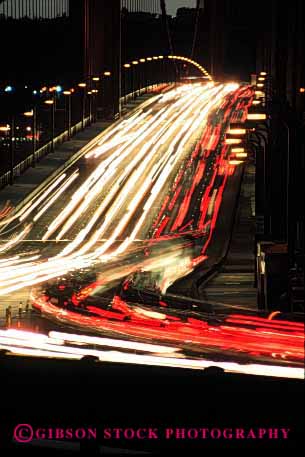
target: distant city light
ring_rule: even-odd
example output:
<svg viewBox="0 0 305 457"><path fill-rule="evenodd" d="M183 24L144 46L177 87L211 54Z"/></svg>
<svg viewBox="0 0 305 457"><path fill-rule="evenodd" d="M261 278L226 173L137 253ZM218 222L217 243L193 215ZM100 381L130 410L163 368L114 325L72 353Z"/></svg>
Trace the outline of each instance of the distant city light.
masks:
<svg viewBox="0 0 305 457"><path fill-rule="evenodd" d="M55 89L57 93L59 93L63 91L62 87L59 85L57 85Z"/></svg>
<svg viewBox="0 0 305 457"><path fill-rule="evenodd" d="M299 91L301 92L299 93L304 93L305 92L305 88L303 87L301 87Z"/></svg>
<svg viewBox="0 0 305 457"><path fill-rule="evenodd" d="M38 91L37 93L37 90L33 90L33 94L36 95L37 95Z"/></svg>
<svg viewBox="0 0 305 457"><path fill-rule="evenodd" d="M10 130L10 126L8 124L5 126L0 126L0 131L1 131L5 132Z"/></svg>
<svg viewBox="0 0 305 457"><path fill-rule="evenodd" d="M13 91L13 87L9 85L5 87L4 91L7 92L12 92Z"/></svg>

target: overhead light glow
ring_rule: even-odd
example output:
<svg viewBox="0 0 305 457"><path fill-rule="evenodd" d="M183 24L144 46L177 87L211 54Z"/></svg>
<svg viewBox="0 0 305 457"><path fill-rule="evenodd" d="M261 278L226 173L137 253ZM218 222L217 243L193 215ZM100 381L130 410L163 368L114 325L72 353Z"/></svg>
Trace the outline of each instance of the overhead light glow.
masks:
<svg viewBox="0 0 305 457"><path fill-rule="evenodd" d="M225 140L225 144L239 144L243 141L241 139L235 138L226 138Z"/></svg>
<svg viewBox="0 0 305 457"><path fill-rule="evenodd" d="M247 157L247 153L245 152L239 152L235 154L236 158L245 158Z"/></svg>
<svg viewBox="0 0 305 457"><path fill-rule="evenodd" d="M246 134L246 129L232 128L227 131L228 134L239 135L239 134L242 135Z"/></svg>
<svg viewBox="0 0 305 457"><path fill-rule="evenodd" d="M236 148L232 148L231 151L233 153L240 153L245 151L246 150L242 147L238 147Z"/></svg>
<svg viewBox="0 0 305 457"><path fill-rule="evenodd" d="M248 113L247 116L247 120L265 120L266 118L266 114L264 113Z"/></svg>
<svg viewBox="0 0 305 457"><path fill-rule="evenodd" d="M244 162L240 160L231 159L233 160L229 160L229 165L238 165Z"/></svg>

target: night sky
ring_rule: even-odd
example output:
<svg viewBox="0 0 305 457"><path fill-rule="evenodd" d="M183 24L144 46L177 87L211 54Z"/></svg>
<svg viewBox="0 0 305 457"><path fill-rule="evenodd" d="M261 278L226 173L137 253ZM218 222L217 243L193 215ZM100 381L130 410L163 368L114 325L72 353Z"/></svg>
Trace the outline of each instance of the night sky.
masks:
<svg viewBox="0 0 305 457"><path fill-rule="evenodd" d="M194 8L196 5L196 0L168 0L166 1L167 9L167 13L170 15L175 15L176 13L177 8L184 7L190 7Z"/></svg>

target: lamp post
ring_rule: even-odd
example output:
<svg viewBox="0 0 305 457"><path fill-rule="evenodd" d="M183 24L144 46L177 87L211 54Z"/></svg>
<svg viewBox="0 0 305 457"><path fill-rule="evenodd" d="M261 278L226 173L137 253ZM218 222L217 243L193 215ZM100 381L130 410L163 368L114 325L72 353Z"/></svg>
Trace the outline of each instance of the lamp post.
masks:
<svg viewBox="0 0 305 457"><path fill-rule="evenodd" d="M96 122L97 118L97 95L99 91L98 86L98 85L101 79L99 76L93 76L92 78L93 86L91 90L92 94L92 103L93 107L92 112L93 110L92 117L92 121L95 122Z"/></svg>
<svg viewBox="0 0 305 457"><path fill-rule="evenodd" d="M27 117L31 117L32 119L32 158L33 156L32 162L32 166L35 167L36 161L35 155L36 149L36 144L37 124L37 109L35 105L32 110L22 113Z"/></svg>
<svg viewBox="0 0 305 457"><path fill-rule="evenodd" d="M93 115L92 113L93 118L93 122L96 122L97 118L97 99L98 89L92 89L92 93L93 105Z"/></svg>
<svg viewBox="0 0 305 457"><path fill-rule="evenodd" d="M133 98L135 101L136 97L136 91L138 84L137 85L136 70L136 66L140 63L136 60L135 60L133 61L132 62L133 67L132 76L132 88Z"/></svg>
<svg viewBox="0 0 305 457"><path fill-rule="evenodd" d="M158 58L161 62L160 63L160 77L161 83L164 83L166 78L165 77L165 64L164 57L163 55L159 55Z"/></svg>
<svg viewBox="0 0 305 457"><path fill-rule="evenodd" d="M141 80L141 86L145 88L145 92L147 92L147 88L146 73L146 65L142 65L141 68L142 71L140 76ZM145 58L141 58L139 61L144 64L146 63L146 59Z"/></svg>
<svg viewBox="0 0 305 457"><path fill-rule="evenodd" d="M124 72L123 73L123 83L124 101L125 106L127 102L127 86L129 86L129 84L126 84L126 80L128 75L128 71L131 67L132 66L128 63L127 63L123 65L123 66L126 71Z"/></svg>
<svg viewBox="0 0 305 457"><path fill-rule="evenodd" d="M103 92L102 92L104 103L104 115L105 119L109 119L109 116L112 120L113 119L115 115L114 110L114 83L113 79L109 79L112 75L111 71L104 71L102 77L103 75L102 83L103 81L103 89L102 87Z"/></svg>
<svg viewBox="0 0 305 457"><path fill-rule="evenodd" d="M14 115L11 115L10 126L10 131L9 129L10 135L10 149L9 147L10 153L10 185L13 185L14 179L14 152L15 128L15 120Z"/></svg>
<svg viewBox="0 0 305 457"><path fill-rule="evenodd" d="M65 97L65 122L68 133L68 140L72 139L71 138L71 97L72 93L71 90L67 90L62 92Z"/></svg>
<svg viewBox="0 0 305 457"><path fill-rule="evenodd" d="M77 85L82 89L82 94L81 113L81 126L82 130L84 130L85 124L85 118L86 100L86 91L85 91L87 84L83 82L82 82Z"/></svg>
<svg viewBox="0 0 305 457"><path fill-rule="evenodd" d="M44 101L44 103L50 106L51 106L51 152L54 152L54 148L55 130L55 106L54 99L49 99Z"/></svg>
<svg viewBox="0 0 305 457"><path fill-rule="evenodd" d="M288 255L289 265L290 267L291 259L291 254L289 250L290 232L290 178L290 171L291 167L290 162L290 129L288 124L282 119L280 119L287 132L287 169L286 190L286 237L288 249Z"/></svg>
<svg viewBox="0 0 305 457"><path fill-rule="evenodd" d="M148 63L147 72L148 70L148 86L151 86L151 67L152 67L151 63L153 59L151 58L153 57L147 57L147 59L146 59Z"/></svg>

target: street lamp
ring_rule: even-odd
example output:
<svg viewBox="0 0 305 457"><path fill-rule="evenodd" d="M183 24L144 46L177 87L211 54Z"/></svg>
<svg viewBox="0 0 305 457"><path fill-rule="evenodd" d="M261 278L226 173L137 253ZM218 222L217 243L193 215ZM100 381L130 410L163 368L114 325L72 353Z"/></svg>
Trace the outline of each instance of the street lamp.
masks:
<svg viewBox="0 0 305 457"><path fill-rule="evenodd" d="M51 112L51 152L54 152L54 147L55 129L55 106L54 99L49 99L44 101L45 104L52 107Z"/></svg>
<svg viewBox="0 0 305 457"><path fill-rule="evenodd" d="M136 91L138 87L138 79L136 77L136 65L140 64L139 63L137 60L133 60L135 61L132 61L133 69L132 73L133 83L133 99L136 99Z"/></svg>
<svg viewBox="0 0 305 457"><path fill-rule="evenodd" d="M92 92L93 102L93 122L96 122L97 116L97 103L96 98L98 91L99 93L98 89L92 89L91 92Z"/></svg>
<svg viewBox="0 0 305 457"><path fill-rule="evenodd" d="M72 93L71 90L66 90L62 92L65 97L65 122L68 132L68 140L72 139L71 138L71 97ZM67 113L68 111L68 115Z"/></svg>
<svg viewBox="0 0 305 457"><path fill-rule="evenodd" d="M127 102L127 86L129 86L129 84L126 84L126 80L127 76L126 77L126 72L123 72L123 83L124 101L125 106ZM131 64L127 63L123 65L124 69L127 70L131 68Z"/></svg>
<svg viewBox="0 0 305 457"><path fill-rule="evenodd" d="M146 65L145 65L140 68L144 71L140 73L141 88L142 87L146 88L145 89L145 92L147 92L147 72ZM138 60L140 61L138 62L142 63L146 63L146 59L144 58L142 58Z"/></svg>
<svg viewBox="0 0 305 457"><path fill-rule="evenodd" d="M27 117L31 117L32 119L32 156L33 154L32 166L35 167L35 161L36 163L35 157L36 147L36 143L37 123L37 110L35 105L31 111L24 112L23 115Z"/></svg>
<svg viewBox="0 0 305 457"><path fill-rule="evenodd" d="M82 82L80 83L78 83L78 87L79 87L84 90L82 90L82 100L81 117L81 127L83 131L84 129L85 118L86 100L86 93L85 89L87 85L86 83Z"/></svg>

